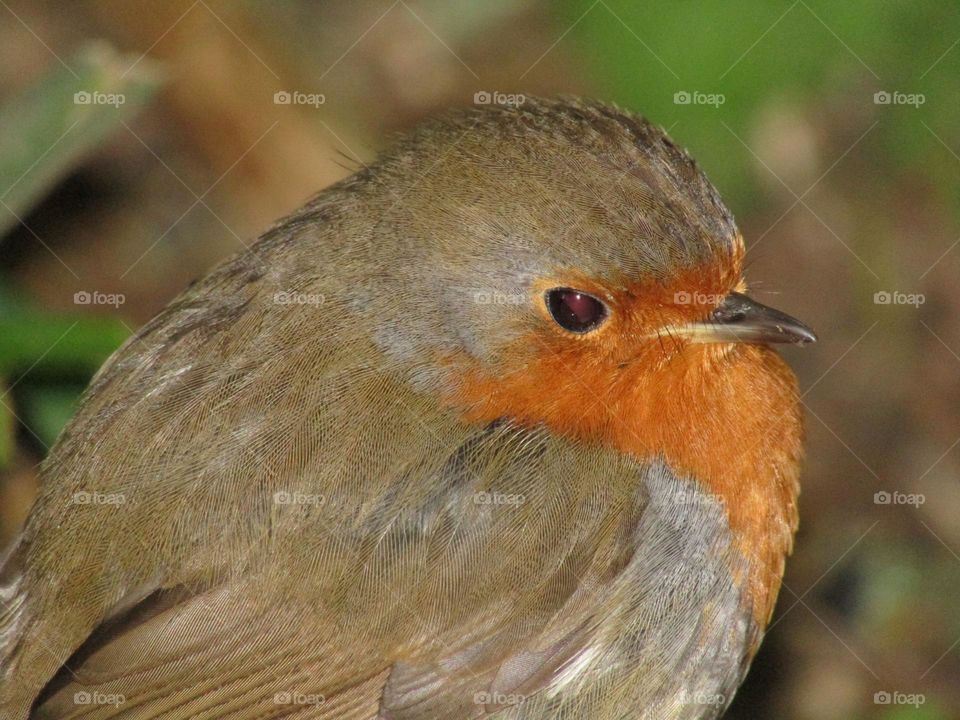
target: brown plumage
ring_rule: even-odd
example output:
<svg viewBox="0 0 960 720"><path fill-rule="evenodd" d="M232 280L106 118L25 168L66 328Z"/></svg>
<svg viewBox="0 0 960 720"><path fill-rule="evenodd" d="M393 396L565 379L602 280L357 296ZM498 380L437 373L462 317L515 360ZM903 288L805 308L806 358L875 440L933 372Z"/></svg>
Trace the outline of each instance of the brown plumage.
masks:
<svg viewBox="0 0 960 720"><path fill-rule="evenodd" d="M721 714L741 680L769 618L796 522L795 502L801 433L795 382L765 341L812 339L804 328L741 296L743 241L713 188L688 156L644 120L605 106L570 100L531 100L518 109L488 108L457 113L423 127L370 167L325 192L178 298L107 361L43 467L42 492L0 578L0 708L8 718L340 718L352 720L710 718ZM568 313L595 313L586 332L565 330L552 302Z"/></svg>

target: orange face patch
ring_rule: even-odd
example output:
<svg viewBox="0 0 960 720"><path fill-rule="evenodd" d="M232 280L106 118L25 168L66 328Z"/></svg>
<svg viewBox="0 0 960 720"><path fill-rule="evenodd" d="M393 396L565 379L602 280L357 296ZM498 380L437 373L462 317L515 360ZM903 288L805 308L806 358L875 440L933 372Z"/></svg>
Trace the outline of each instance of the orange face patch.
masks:
<svg viewBox="0 0 960 720"><path fill-rule="evenodd" d="M768 347L740 344L696 345L656 332L664 326L702 320L739 281L729 273L704 270L690 272L668 286L630 287L613 294L591 279L565 277L563 285L587 292L607 303L611 314L599 329L578 337L555 325L544 306L546 327L516 342L516 355L524 360L493 375L478 366L460 376L455 401L470 422L491 422L504 416L526 425L544 424L562 436L603 443L644 461L662 457L676 473L696 479L724 502L732 531L743 553L751 560L751 577L747 579L756 617L766 623L772 610L796 521L797 470L801 451L802 432L795 378L784 362ZM535 286L536 293L557 285L552 282Z"/></svg>

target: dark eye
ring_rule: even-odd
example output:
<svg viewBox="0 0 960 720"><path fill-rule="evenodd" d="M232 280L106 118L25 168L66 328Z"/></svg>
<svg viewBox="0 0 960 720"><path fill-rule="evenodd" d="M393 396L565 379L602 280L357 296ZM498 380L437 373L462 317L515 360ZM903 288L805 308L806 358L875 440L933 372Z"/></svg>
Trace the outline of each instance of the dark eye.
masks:
<svg viewBox="0 0 960 720"><path fill-rule="evenodd" d="M576 333L586 333L598 327L607 316L607 310L604 304L593 296L571 288L554 288L546 292L546 304L554 320L564 329Z"/></svg>

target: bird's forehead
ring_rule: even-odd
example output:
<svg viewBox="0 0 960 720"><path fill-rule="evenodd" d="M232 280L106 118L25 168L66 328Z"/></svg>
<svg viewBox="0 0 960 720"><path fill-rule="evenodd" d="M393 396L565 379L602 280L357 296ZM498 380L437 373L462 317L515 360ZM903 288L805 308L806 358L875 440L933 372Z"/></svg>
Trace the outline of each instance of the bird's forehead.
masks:
<svg viewBox="0 0 960 720"><path fill-rule="evenodd" d="M587 277L613 292L652 284L666 289L713 291L716 284L731 289L740 273L743 245L732 217L697 164L658 129L638 117L606 106L567 101L529 99L520 109L490 107L455 113L423 126L382 158L364 191L373 193L376 209L370 241L377 246L383 273L397 277L404 291L444 298L445 307L468 307L476 323L491 322L513 309L463 306L464 293L494 292L525 301L538 280L554 280L566 284L568 276ZM700 269L725 280L706 288L677 286L678 279ZM459 310L456 327L474 327Z"/></svg>
<svg viewBox="0 0 960 720"><path fill-rule="evenodd" d="M731 215L698 169L635 147L582 147L564 138L537 138L529 145L512 138L474 139L449 154L424 183L423 197L434 231L462 237L461 246L471 254L496 260L509 256L513 262L526 262L543 270L569 268L599 279L632 281L639 276L667 280L676 272L713 263L736 264L743 248ZM438 217L444 217L449 228L437 229Z"/></svg>

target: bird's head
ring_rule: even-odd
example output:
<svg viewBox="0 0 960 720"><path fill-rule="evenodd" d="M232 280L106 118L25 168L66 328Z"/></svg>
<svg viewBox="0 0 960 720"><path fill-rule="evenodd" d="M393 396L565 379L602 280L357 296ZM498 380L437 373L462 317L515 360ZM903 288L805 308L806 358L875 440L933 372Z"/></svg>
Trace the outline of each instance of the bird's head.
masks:
<svg viewBox="0 0 960 720"><path fill-rule="evenodd" d="M369 297L380 318L385 347L413 362L446 359L458 370L485 374L506 383L519 372L540 391L580 382L587 396L625 376L658 374L681 365L702 365L722 373L723 358L754 353L750 345L812 342L815 334L797 320L749 299L743 274L744 244L730 213L696 163L661 131L642 119L603 105L532 99L519 108L488 108L462 113L427 124L383 160L374 186L382 201L371 240L382 260ZM543 383L529 373L544 361L570 368Z"/></svg>

